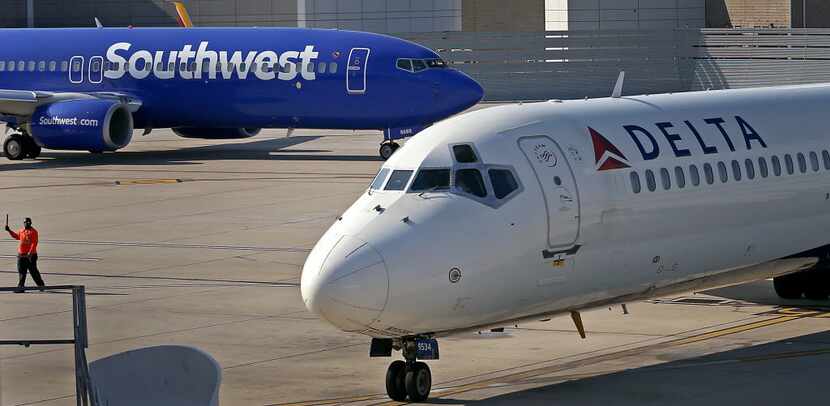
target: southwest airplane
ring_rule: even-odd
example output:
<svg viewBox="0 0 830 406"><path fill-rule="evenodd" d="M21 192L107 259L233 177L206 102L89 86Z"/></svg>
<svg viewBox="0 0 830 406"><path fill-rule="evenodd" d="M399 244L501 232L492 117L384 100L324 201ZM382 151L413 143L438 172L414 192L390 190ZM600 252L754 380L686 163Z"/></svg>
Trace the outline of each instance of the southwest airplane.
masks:
<svg viewBox="0 0 830 406"><path fill-rule="evenodd" d="M367 191L320 237L302 270L301 293L308 309L342 330L372 336L370 356L391 356L392 350L402 350L404 361L394 361L387 371L386 388L392 400L426 400L432 384L429 368L419 360L438 359L437 337L460 332L481 330L570 313L581 335L585 335L579 311L660 296L774 278L774 288L782 298L827 299L830 287L827 269L830 263L830 138L826 130L830 85L804 86L625 97L583 100L510 105L477 111L438 123L411 141L385 163Z"/></svg>
<svg viewBox="0 0 830 406"><path fill-rule="evenodd" d="M399 146L394 140L413 135L422 129L470 107L482 99L483 89L465 74L449 68L436 53L424 47L390 36L348 31L290 28L191 28L94 28L86 29L0 29L0 95L0 119L14 132L4 141L4 154L10 159L36 158L43 148L62 150L114 151L129 145L134 129L143 129L145 134L156 128L173 128L178 135L191 138L225 139L244 138L256 135L260 128L317 129L375 129L385 131L380 155L387 159Z"/></svg>

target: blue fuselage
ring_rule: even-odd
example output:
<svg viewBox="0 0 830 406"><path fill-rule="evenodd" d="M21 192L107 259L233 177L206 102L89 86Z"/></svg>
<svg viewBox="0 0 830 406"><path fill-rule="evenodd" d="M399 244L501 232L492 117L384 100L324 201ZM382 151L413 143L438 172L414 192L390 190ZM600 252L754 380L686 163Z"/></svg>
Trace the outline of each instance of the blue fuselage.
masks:
<svg viewBox="0 0 830 406"><path fill-rule="evenodd" d="M102 29L0 29L0 89L54 92L85 93L109 92L128 95L141 101L141 108L134 114L135 128L204 127L382 129L429 125L470 107L482 98L481 86L462 73L442 66L439 56L427 48L390 36L348 31L290 28L205 28L189 29L167 28L106 28ZM405 68L431 62L430 66L421 70Z"/></svg>

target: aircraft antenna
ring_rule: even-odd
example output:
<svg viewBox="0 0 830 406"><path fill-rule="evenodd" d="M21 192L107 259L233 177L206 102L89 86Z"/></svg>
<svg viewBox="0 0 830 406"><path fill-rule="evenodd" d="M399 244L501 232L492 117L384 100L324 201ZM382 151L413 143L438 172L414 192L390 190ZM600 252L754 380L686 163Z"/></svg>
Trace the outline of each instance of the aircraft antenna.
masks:
<svg viewBox="0 0 830 406"><path fill-rule="evenodd" d="M620 98L622 95L623 86L625 77L625 71L620 72L611 97L614 98Z"/></svg>
<svg viewBox="0 0 830 406"><path fill-rule="evenodd" d="M99 18L95 17L94 17L94 21L96 25L96 27L100 29L104 27Z"/></svg>

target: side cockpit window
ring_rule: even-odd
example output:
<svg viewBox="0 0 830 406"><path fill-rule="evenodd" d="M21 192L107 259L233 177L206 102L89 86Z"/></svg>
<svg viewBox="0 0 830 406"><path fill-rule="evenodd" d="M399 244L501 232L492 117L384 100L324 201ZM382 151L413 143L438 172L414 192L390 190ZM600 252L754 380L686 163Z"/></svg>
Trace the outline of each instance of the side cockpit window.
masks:
<svg viewBox="0 0 830 406"><path fill-rule="evenodd" d="M495 208L505 203L521 192L522 188L521 183L516 175L515 169L509 166L489 164L482 157L473 144L458 144L449 146L455 163L454 174L454 190L465 196L478 200L482 203Z"/></svg>
<svg viewBox="0 0 830 406"><path fill-rule="evenodd" d="M427 69L427 67L426 63L422 60L414 59L416 60L412 60L413 68L416 73Z"/></svg>
<svg viewBox="0 0 830 406"><path fill-rule="evenodd" d="M431 60L426 60L427 66L430 68L435 68L440 69L449 67L448 66L448 65L444 60L440 59L429 59Z"/></svg>
<svg viewBox="0 0 830 406"><path fill-rule="evenodd" d="M450 169L421 169L410 187L410 192L419 192L449 189L450 185Z"/></svg>
<svg viewBox="0 0 830 406"><path fill-rule="evenodd" d="M391 175L384 190L389 191L401 191L405 189L412 175L413 171L409 170L394 170Z"/></svg>
<svg viewBox="0 0 830 406"><path fill-rule="evenodd" d="M412 66L412 61L409 59L398 59L397 62L397 68L403 70L410 72L412 72L413 71Z"/></svg>
<svg viewBox="0 0 830 406"><path fill-rule="evenodd" d="M511 171L506 169L491 169L488 171L495 196L499 200L504 199L519 189L519 185Z"/></svg>
<svg viewBox="0 0 830 406"><path fill-rule="evenodd" d="M382 168L371 183L370 188L372 190L378 190L382 188L391 170L387 168Z"/></svg>

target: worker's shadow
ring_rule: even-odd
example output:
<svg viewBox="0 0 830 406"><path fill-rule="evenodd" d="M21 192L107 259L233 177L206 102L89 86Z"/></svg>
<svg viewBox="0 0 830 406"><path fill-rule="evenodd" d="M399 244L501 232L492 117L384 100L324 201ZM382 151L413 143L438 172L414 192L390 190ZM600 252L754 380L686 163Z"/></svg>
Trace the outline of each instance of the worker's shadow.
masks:
<svg viewBox="0 0 830 406"><path fill-rule="evenodd" d="M318 139L322 136L296 136L292 137L269 138L240 143L217 143L198 147L172 148L168 150L136 151L121 151L114 153L95 154L44 150L39 159L20 162L0 162L0 171L15 171L45 168L70 168L109 165L197 165L199 161L230 160L300 161L377 161L381 159L374 155L342 155L332 154L327 150L300 150L287 148Z"/></svg>

